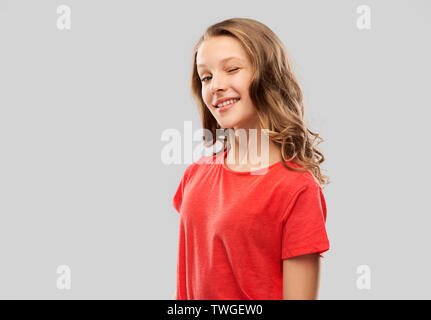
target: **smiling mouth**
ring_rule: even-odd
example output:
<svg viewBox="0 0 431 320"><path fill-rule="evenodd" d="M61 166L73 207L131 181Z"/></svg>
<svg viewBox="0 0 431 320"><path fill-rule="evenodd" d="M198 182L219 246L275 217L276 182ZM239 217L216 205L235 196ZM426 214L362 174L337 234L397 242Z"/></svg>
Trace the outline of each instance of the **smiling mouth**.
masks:
<svg viewBox="0 0 431 320"><path fill-rule="evenodd" d="M240 99L241 98L237 98L235 99L231 99L236 101L229 103L231 104L227 104L222 106L216 105L215 108L217 109L221 109L225 107L229 106L239 101Z"/></svg>

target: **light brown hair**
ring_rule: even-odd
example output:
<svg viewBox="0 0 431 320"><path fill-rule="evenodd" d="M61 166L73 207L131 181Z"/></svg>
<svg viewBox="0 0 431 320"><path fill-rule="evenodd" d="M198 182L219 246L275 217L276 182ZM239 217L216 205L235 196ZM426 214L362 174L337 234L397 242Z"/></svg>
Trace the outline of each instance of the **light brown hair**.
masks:
<svg viewBox="0 0 431 320"><path fill-rule="evenodd" d="M191 90L194 98L197 102L202 122L202 127L212 132L212 141L208 141L204 134L203 138L205 146L212 145L219 139L216 130L220 131L220 126L205 104L201 95L202 85L201 80L198 74L196 64L196 56L199 48L203 41L218 36L230 36L239 41L247 53L252 64L254 73L249 90L249 95L256 108L261 128L268 129L269 139L274 143L281 147L282 164L289 170L302 172L308 170L316 177L320 185L323 186L330 183L329 177L322 174L320 165L325 159L324 154L315 147L323 141L319 134L311 131L307 126L304 119L304 113L303 94L294 73L286 48L278 37L270 28L258 21L246 18L233 18L219 22L208 27L195 46L193 54L191 85ZM290 167L285 161L291 161L302 166L298 168ZM227 147L227 140L224 140L224 151Z"/></svg>

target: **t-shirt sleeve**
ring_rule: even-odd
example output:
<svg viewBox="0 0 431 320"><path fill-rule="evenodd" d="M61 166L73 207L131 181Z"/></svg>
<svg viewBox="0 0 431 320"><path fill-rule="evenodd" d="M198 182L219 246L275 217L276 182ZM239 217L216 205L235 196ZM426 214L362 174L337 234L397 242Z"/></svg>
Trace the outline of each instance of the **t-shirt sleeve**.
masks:
<svg viewBox="0 0 431 320"><path fill-rule="evenodd" d="M327 213L325 200L321 186L317 183L312 183L303 187L295 194L282 218L282 259L285 259L306 254L315 253L319 253L320 257L324 257L323 252L329 250L329 241L325 226Z"/></svg>
<svg viewBox="0 0 431 320"><path fill-rule="evenodd" d="M178 213L180 213L181 207L182 202L185 188L187 182L189 169L191 167L187 167L183 174L183 176L178 186L173 198L173 205L175 209Z"/></svg>

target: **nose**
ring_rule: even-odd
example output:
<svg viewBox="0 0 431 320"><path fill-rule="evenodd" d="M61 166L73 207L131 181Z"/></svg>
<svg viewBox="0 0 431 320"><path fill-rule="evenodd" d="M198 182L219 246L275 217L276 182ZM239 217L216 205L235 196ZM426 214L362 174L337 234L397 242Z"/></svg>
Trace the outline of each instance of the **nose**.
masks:
<svg viewBox="0 0 431 320"><path fill-rule="evenodd" d="M211 80L211 84L210 88L212 93L216 93L217 91L224 90L226 89L226 85L225 81L223 77L219 75L215 76L213 76Z"/></svg>

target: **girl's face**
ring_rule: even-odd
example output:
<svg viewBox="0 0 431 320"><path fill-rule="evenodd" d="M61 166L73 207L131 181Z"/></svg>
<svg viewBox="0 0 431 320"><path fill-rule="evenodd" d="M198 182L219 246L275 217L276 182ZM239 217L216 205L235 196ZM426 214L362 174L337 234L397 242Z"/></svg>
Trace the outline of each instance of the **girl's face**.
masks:
<svg viewBox="0 0 431 320"><path fill-rule="evenodd" d="M204 41L199 48L196 58L197 69L202 85L202 97L205 104L219 124L221 128L231 128L235 129L243 128L247 129L252 128L259 128L257 112L249 96L249 88L252 77L252 66L247 54L241 45L239 41L229 36L217 36ZM220 100L226 98L240 98L240 100L229 106L229 104L224 110L215 106Z"/></svg>

